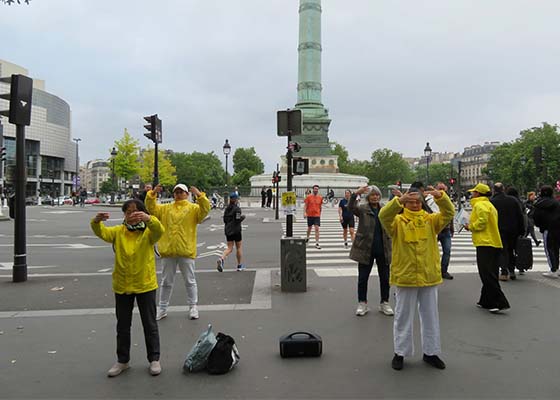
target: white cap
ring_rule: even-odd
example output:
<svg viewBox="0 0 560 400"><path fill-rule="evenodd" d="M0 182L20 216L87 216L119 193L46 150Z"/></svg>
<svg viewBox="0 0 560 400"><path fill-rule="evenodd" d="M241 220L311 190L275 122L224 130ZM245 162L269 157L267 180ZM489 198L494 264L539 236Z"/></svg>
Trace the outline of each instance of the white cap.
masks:
<svg viewBox="0 0 560 400"><path fill-rule="evenodd" d="M188 189L186 185L184 184L178 184L173 188L173 192L177 189L181 189L183 191L188 193Z"/></svg>

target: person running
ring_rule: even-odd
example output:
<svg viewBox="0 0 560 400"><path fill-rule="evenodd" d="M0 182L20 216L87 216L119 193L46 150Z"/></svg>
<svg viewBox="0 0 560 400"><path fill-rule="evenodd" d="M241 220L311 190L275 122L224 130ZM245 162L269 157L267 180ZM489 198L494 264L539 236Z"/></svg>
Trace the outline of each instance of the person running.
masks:
<svg viewBox="0 0 560 400"><path fill-rule="evenodd" d="M350 198L352 194L350 190L345 190L345 197L339 202L339 206L338 211L339 217L343 230L343 234L344 244L345 248L348 248L348 243L347 239L349 230L352 243L354 242L355 232L354 233L355 223L354 215L348 207Z"/></svg>
<svg viewBox="0 0 560 400"><path fill-rule="evenodd" d="M466 229L472 232L472 242L476 249L476 258L479 275L482 282L481 294L477 306L488 310L492 313L498 313L502 310L510 309L510 305L500 287L498 275L501 255L503 247L498 222L498 212L490 200L491 193L490 189L487 185L480 183L470 190L472 196L470 201L472 208L469 223L465 225Z"/></svg>
<svg viewBox="0 0 560 400"><path fill-rule="evenodd" d="M160 294L159 309L157 315L157 321L167 317L167 311L174 284L175 274L178 267L182 274L187 294L187 303L189 307L189 319L199 319L199 314L197 306L198 300L198 289L195 274L195 260L197 253L197 226L204 221L210 209L210 203L205 194L192 185L190 189L191 193L196 196L196 204L188 201L189 191L186 185L178 184L173 189L174 202L161 205L157 204L157 194L162 192L162 187L159 183L154 189L148 192L145 203L147 208L150 213L160 219L166 230L158 246L158 251L162 258L163 268Z"/></svg>
<svg viewBox="0 0 560 400"><path fill-rule="evenodd" d="M371 187L365 186L358 189L349 199L349 211L359 218L358 234L359 240L353 242L349 257L358 263L358 306L356 312L356 316L364 316L368 311L367 298L368 282L374 260L377 265L380 289L380 297L379 312L392 317L394 313L389 303L389 293L390 289L389 280L389 266L391 262L391 240L381 225L378 215L383 205L380 203L381 193L377 186L373 185ZM367 193L365 204L358 205L357 196Z"/></svg>
<svg viewBox="0 0 560 400"><path fill-rule="evenodd" d="M90 226L96 236L109 243L113 244L115 255L114 267L112 275L112 285L115 296L115 312L117 320L117 361L108 371L108 377L114 377L129 368L132 318L135 298L139 310L144 332L150 375L157 375L161 374L159 333L156 318L156 291L158 286L157 282L155 257L153 248L164 232L164 228L157 218L149 215L143 203L137 199L130 199L123 204L124 220L120 226L107 227L101 222L109 220L109 212L99 212L91 221Z"/></svg>
<svg viewBox="0 0 560 400"><path fill-rule="evenodd" d="M435 368L442 369L446 367L444 361L440 359L441 350L438 305L438 287L443 281L441 274L440 259L437 238L438 233L454 218L455 208L445 192L436 190L423 192L432 195L441 212L429 213L422 209L422 196L416 188L412 188L405 194L393 189L394 198L379 212L379 219L392 240L392 253L390 283L396 287L396 304L393 330L394 340L394 356L391 364L393 369L402 370L404 363L404 357L413 356L413 329L415 310L418 309L421 332L421 339L424 361Z"/></svg>
<svg viewBox="0 0 560 400"><path fill-rule="evenodd" d="M306 242L308 242L310 234L312 227L314 227L315 235L315 246L317 249L321 249L319 242L319 238L320 234L319 230L320 228L320 218L321 216L323 199L321 195L319 195L319 186L314 184L312 193L305 198L304 205L303 214L304 218L307 218L307 226Z"/></svg>
<svg viewBox="0 0 560 400"><path fill-rule="evenodd" d="M236 247L237 271L242 271L246 268L242 262L242 222L245 218L238 204L238 197L236 193L231 193L230 195L229 204L224 212L223 219L225 225L224 230L227 242L227 246L222 255L217 261L217 270L223 273L225 260L232 253L234 242Z"/></svg>

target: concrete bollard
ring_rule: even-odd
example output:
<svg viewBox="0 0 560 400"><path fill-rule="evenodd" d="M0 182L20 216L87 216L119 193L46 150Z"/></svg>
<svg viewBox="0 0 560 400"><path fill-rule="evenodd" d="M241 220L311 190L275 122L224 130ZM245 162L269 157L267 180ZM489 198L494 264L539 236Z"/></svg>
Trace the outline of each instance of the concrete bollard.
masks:
<svg viewBox="0 0 560 400"><path fill-rule="evenodd" d="M306 262L306 243L305 239L297 238L281 238L281 291L286 292L303 292L307 291Z"/></svg>

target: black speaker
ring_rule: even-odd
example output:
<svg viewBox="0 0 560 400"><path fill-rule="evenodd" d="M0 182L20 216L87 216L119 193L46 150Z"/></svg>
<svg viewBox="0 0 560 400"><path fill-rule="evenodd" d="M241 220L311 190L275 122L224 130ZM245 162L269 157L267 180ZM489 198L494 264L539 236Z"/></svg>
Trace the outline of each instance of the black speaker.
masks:
<svg viewBox="0 0 560 400"><path fill-rule="evenodd" d="M280 347L280 354L282 358L295 357L319 357L322 353L322 340L319 335L312 333L299 331L280 337L279 341Z"/></svg>

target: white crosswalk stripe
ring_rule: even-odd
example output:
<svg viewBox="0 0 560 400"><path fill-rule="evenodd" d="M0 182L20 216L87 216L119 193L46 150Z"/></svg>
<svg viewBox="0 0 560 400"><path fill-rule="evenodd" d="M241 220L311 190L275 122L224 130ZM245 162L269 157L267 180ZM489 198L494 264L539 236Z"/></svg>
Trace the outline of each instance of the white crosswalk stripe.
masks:
<svg viewBox="0 0 560 400"><path fill-rule="evenodd" d="M357 276L357 263L349 259L349 253L351 245L350 239L348 249L344 248L342 229L338 219L338 209L328 207L323 209L321 218L320 237L320 250L315 248L314 230L312 229L306 253L307 269L314 269L319 276L331 277L340 276ZM476 260L476 251L472 243L471 232L463 231L454 235L452 242L451 259L449 269L449 273L477 273ZM533 271L548 271L549 269L543 246L533 248ZM307 224L306 219L302 218L300 213L295 220L293 226L293 237L306 238ZM371 274L377 274L374 267ZM285 233L285 222L282 226ZM358 221L356 218L356 230Z"/></svg>

